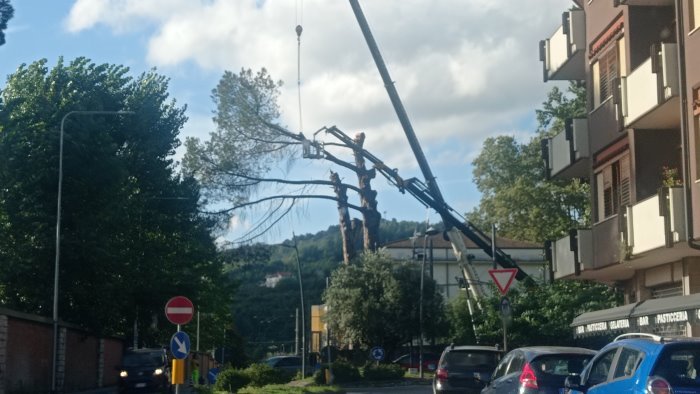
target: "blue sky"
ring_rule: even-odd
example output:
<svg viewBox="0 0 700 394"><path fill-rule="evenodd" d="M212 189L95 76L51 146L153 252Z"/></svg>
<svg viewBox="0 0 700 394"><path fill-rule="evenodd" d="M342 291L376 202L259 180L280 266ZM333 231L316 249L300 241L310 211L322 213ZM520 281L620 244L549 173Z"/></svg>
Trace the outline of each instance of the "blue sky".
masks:
<svg viewBox="0 0 700 394"><path fill-rule="evenodd" d="M128 65L135 75L152 68L169 77L171 97L188 106L189 121L180 136L205 139L212 129L210 93L225 70L267 68L274 79L281 79L284 83L279 103L282 111L281 123L296 132L300 127L297 81L297 39L293 28L300 23L304 29L301 39L301 86L303 131L308 137L321 127L335 125L351 136L362 130L367 136L365 147L404 177L422 177L347 0L11 0L16 12L6 31L7 44L0 47L0 72L3 82L21 64L47 58L52 66L61 55L67 62L81 55L98 62ZM567 0L530 0L508 1L478 0L360 0L363 10L434 174L448 204L463 213L477 205L480 197L473 183L470 164L487 137L506 134L526 140L535 129L534 113L553 85L542 83L542 67L538 59L538 41L551 35L561 21L561 13L574 4ZM305 202L266 236L256 241L277 242L296 234L313 233L338 223L334 202ZM408 196L399 193L383 179L378 178L372 183L378 191L379 210L386 219L438 222L439 217ZM289 179L327 179L331 166L327 163L298 159ZM244 235L262 214L254 210L232 216L229 241ZM355 183L352 174L342 174L346 182ZM314 193L333 193L329 190L318 189Z"/></svg>

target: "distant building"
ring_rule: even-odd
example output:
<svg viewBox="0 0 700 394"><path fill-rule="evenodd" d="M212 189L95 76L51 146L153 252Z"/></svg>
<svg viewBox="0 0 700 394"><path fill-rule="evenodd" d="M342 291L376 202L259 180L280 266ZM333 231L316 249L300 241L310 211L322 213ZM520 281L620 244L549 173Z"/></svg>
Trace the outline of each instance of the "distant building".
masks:
<svg viewBox="0 0 700 394"><path fill-rule="evenodd" d="M432 276L446 300L450 300L458 295L460 290L458 278L463 278L462 271L453 251L451 243L443 238L442 233L432 236L412 238L390 242L383 247L393 259L421 264L425 252L426 264L426 277ZM545 261L543 245L497 237L496 242L497 247L510 256L519 266L523 270L537 282L542 282L549 279L549 269ZM484 286L495 286L488 272L494 266L491 257L478 247L470 240L462 236L471 256L471 263L475 270L478 280ZM432 246L432 260L431 256L431 244Z"/></svg>
<svg viewBox="0 0 700 394"><path fill-rule="evenodd" d="M282 279L290 278L291 277L291 273L287 272L277 272L277 273L266 275L264 286L268 288L275 288Z"/></svg>

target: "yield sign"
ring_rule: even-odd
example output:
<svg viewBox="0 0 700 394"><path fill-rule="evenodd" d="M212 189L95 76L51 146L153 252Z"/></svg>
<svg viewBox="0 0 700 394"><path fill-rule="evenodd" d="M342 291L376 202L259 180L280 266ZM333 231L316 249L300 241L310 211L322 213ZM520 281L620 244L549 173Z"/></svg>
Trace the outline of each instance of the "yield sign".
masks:
<svg viewBox="0 0 700 394"><path fill-rule="evenodd" d="M502 295L506 295L519 269L513 268L509 268L507 269L492 269L488 271L489 274L492 278Z"/></svg>
<svg viewBox="0 0 700 394"><path fill-rule="evenodd" d="M167 319L174 324L187 324L192 319L194 311L193 303L187 298L183 296L177 296L172 298L166 303L165 312Z"/></svg>

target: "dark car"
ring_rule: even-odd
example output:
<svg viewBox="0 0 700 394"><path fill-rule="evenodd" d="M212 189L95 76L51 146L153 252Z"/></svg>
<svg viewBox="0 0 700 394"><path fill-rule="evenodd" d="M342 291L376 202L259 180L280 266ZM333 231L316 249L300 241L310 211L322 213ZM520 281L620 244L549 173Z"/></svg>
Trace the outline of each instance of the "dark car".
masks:
<svg viewBox="0 0 700 394"><path fill-rule="evenodd" d="M291 375L295 375L302 371L302 360L300 356L274 356L265 360L265 364L282 371ZM307 373L311 366L307 365L306 364Z"/></svg>
<svg viewBox="0 0 700 394"><path fill-rule="evenodd" d="M149 349L128 350L124 353L119 370L119 382L118 386L120 392L140 392L169 391L171 387L170 380L170 372L167 355L164 349L153 348Z"/></svg>
<svg viewBox="0 0 700 394"><path fill-rule="evenodd" d="M601 349L596 356L584 369L580 376L575 375L567 378L566 385L569 393L580 393L599 394L608 393L695 394L700 394L700 378L697 370L700 366L695 361L700 359L700 340L696 338L680 337L670 338L649 334L632 333L622 335Z"/></svg>
<svg viewBox="0 0 700 394"><path fill-rule="evenodd" d="M420 353L407 353L395 359L392 363L397 364L406 370L410 369L414 369L418 370L420 365ZM439 360L440 355L433 353L423 353L423 371L435 371Z"/></svg>
<svg viewBox="0 0 700 394"><path fill-rule="evenodd" d="M502 353L498 348L486 346L457 346L451 345L442 352L433 381L433 392L437 394L446 393L479 393L489 379L492 372L500 360Z"/></svg>
<svg viewBox="0 0 700 394"><path fill-rule="evenodd" d="M558 394L564 391L566 377L572 374L579 374L587 363L595 356L596 352L589 349L574 347L539 346L535 347L525 347L514 349L503 358L494 371L488 384L480 393L485 394L508 393L529 394Z"/></svg>

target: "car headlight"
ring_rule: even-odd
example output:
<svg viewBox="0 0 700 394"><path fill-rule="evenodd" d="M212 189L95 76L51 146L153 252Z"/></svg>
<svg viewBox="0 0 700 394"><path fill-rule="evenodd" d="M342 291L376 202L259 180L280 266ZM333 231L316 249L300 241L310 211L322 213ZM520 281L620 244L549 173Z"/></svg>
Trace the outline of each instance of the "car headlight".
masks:
<svg viewBox="0 0 700 394"><path fill-rule="evenodd" d="M125 370L121 370L123 371L120 371L119 375L121 378L125 378L128 377L128 372Z"/></svg>
<svg viewBox="0 0 700 394"><path fill-rule="evenodd" d="M160 375L164 373L162 372L164 372L162 368L158 368L154 371L154 375Z"/></svg>

